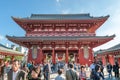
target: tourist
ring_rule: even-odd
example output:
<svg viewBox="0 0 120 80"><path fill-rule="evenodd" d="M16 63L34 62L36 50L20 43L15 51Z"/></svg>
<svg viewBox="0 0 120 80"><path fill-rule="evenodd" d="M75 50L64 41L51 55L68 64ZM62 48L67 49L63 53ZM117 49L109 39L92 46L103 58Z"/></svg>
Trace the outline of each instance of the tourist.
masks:
<svg viewBox="0 0 120 80"><path fill-rule="evenodd" d="M95 70L96 63L94 62L96 61L92 62L91 66L90 64L90 69L91 71Z"/></svg>
<svg viewBox="0 0 120 80"><path fill-rule="evenodd" d="M54 66L52 62L51 63L51 73L54 73Z"/></svg>
<svg viewBox="0 0 120 80"><path fill-rule="evenodd" d="M40 64L37 68L38 76L41 80L42 74L41 67Z"/></svg>
<svg viewBox="0 0 120 80"><path fill-rule="evenodd" d="M28 65L24 63L22 69L23 70L27 73L29 72L29 70L27 66Z"/></svg>
<svg viewBox="0 0 120 80"><path fill-rule="evenodd" d="M49 66L48 62L44 62L43 71L44 76L44 80L50 80L50 77Z"/></svg>
<svg viewBox="0 0 120 80"><path fill-rule="evenodd" d="M104 62L100 61L98 63L100 66L101 71L104 77L104 71L103 73L104 69L103 63Z"/></svg>
<svg viewBox="0 0 120 80"><path fill-rule="evenodd" d="M82 65L78 64L78 70L80 71L81 66Z"/></svg>
<svg viewBox="0 0 120 80"><path fill-rule="evenodd" d="M57 80L65 80L65 77L61 74L63 73L62 69L59 69L58 72L58 76L54 79Z"/></svg>
<svg viewBox="0 0 120 80"><path fill-rule="evenodd" d="M86 74L85 67L83 66L81 66L79 75L79 79L82 80L86 80Z"/></svg>
<svg viewBox="0 0 120 80"><path fill-rule="evenodd" d="M95 74L95 72L96 62L94 60L90 66L90 79L93 79Z"/></svg>
<svg viewBox="0 0 120 80"><path fill-rule="evenodd" d="M68 67L67 63L65 63L64 68L64 72L65 74L68 69Z"/></svg>
<svg viewBox="0 0 120 80"><path fill-rule="evenodd" d="M96 65L95 67L95 71L94 75L93 80L104 80L104 78L102 74L101 69L99 65Z"/></svg>
<svg viewBox="0 0 120 80"><path fill-rule="evenodd" d="M115 75L116 78L119 78L119 66L118 62L115 62L115 65L113 65L113 71Z"/></svg>
<svg viewBox="0 0 120 80"><path fill-rule="evenodd" d="M32 64L32 62L30 60L27 64L28 69L30 69L30 68Z"/></svg>
<svg viewBox="0 0 120 80"><path fill-rule="evenodd" d="M112 78L112 66L108 61L107 67L108 77L111 78Z"/></svg>
<svg viewBox="0 0 120 80"><path fill-rule="evenodd" d="M79 78L76 71L75 72L74 67L72 63L71 63L67 66L69 66L69 70L67 70L65 76L66 76L66 80L79 80Z"/></svg>
<svg viewBox="0 0 120 80"><path fill-rule="evenodd" d="M31 78L27 80L41 80L39 76L39 72L37 67L34 67L31 72Z"/></svg>
<svg viewBox="0 0 120 80"><path fill-rule="evenodd" d="M7 76L7 80L26 80L27 74L25 71L21 70L20 69L20 62L17 60L13 60L12 65L12 69L8 72Z"/></svg>
<svg viewBox="0 0 120 80"><path fill-rule="evenodd" d="M77 70L77 64L74 62L73 61L74 66L74 70Z"/></svg>
<svg viewBox="0 0 120 80"><path fill-rule="evenodd" d="M32 61L29 67L29 70L32 71L32 70L35 66L35 62L33 61Z"/></svg>

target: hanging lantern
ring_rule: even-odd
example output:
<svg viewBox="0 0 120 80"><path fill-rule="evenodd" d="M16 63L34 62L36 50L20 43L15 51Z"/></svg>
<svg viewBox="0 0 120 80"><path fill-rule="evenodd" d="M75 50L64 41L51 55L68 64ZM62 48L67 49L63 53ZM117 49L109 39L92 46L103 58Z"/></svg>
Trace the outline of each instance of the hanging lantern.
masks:
<svg viewBox="0 0 120 80"><path fill-rule="evenodd" d="M32 48L32 58L34 59L38 58L37 57L38 52L37 45L33 45Z"/></svg>
<svg viewBox="0 0 120 80"><path fill-rule="evenodd" d="M87 59L89 58L89 51L88 46L84 46L84 58Z"/></svg>

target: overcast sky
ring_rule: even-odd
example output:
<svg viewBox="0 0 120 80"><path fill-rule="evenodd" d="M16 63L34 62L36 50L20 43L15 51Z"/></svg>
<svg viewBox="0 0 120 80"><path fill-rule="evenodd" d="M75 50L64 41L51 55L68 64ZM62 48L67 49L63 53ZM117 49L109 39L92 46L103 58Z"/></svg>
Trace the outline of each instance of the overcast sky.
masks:
<svg viewBox="0 0 120 80"><path fill-rule="evenodd" d="M86 13L90 13L91 16L98 17L103 16L110 15L109 19L96 31L97 36L103 36L110 35L108 36L115 34L116 36L113 40L105 44L94 49L94 50L105 49L117 44L120 42L120 0L1 0L0 3L0 43L4 44L8 43L10 44L12 43L5 38L6 35L15 36L23 36L25 35L25 31L18 26L12 19L11 16L18 17L29 17L32 13L37 14L73 14Z"/></svg>

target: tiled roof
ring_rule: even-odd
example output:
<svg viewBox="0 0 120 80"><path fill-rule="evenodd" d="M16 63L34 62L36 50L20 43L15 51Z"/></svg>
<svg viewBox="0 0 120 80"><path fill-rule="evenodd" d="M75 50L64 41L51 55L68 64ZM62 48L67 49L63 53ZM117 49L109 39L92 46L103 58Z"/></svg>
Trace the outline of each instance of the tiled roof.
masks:
<svg viewBox="0 0 120 80"><path fill-rule="evenodd" d="M111 51L120 49L120 43L108 49L108 51Z"/></svg>
<svg viewBox="0 0 120 80"><path fill-rule="evenodd" d="M25 55L23 53L16 51L4 46L5 45L0 44L0 52L6 53L8 53L9 56L9 54L12 55ZM2 53L0 53L0 54L1 54Z"/></svg>
<svg viewBox="0 0 120 80"><path fill-rule="evenodd" d="M0 47L3 47L9 49L9 48L0 43Z"/></svg>
<svg viewBox="0 0 120 80"><path fill-rule="evenodd" d="M107 49L101 50L96 51L95 54L100 54L109 52L113 51L120 50L120 44L118 44L114 46Z"/></svg>
<svg viewBox="0 0 120 80"><path fill-rule="evenodd" d="M60 20L63 19L61 20L66 19L72 19L81 20L92 19L96 18L99 19L106 17L109 17L109 14L108 16L104 16L104 17L103 16L99 17L93 17L89 15L91 14L31 14L31 16L23 19L34 19L47 20L51 19L52 20L56 19Z"/></svg>
<svg viewBox="0 0 120 80"><path fill-rule="evenodd" d="M38 41L38 43L40 42L47 43L45 42L51 43L52 42L56 42L56 43L60 41L64 42L68 41L66 42L77 42L75 43L79 42L88 43L89 44L91 42L96 43L92 46L95 47L105 43L106 42L110 41L111 40L116 36L114 35L111 36L41 36L37 37L39 36L35 37L22 37L10 36L6 36L8 39L9 40L17 44L21 45L25 47L29 47L29 44L27 44L28 42L33 43L31 42L35 43L33 42L37 43Z"/></svg>
<svg viewBox="0 0 120 80"><path fill-rule="evenodd" d="M99 39L100 37L100 39L104 38L102 39L107 38L112 38L116 36L114 35L110 36L47 36L33 37L23 37L9 36L5 36L8 38L12 38L22 40L37 40L35 41L39 40L37 41L42 40L78 40L91 39L96 39L94 38Z"/></svg>
<svg viewBox="0 0 120 80"><path fill-rule="evenodd" d="M99 50L94 52L95 55L104 53L106 50L107 49L101 50L102 49Z"/></svg>

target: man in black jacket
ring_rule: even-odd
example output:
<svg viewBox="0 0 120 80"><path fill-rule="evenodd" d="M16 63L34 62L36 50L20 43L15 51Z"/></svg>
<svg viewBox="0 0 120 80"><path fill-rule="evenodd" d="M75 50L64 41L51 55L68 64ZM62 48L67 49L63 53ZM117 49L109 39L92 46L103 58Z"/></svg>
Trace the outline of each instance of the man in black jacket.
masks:
<svg viewBox="0 0 120 80"><path fill-rule="evenodd" d="M115 62L115 65L113 65L113 71L115 75L116 78L120 77L119 76L119 66L118 62Z"/></svg>
<svg viewBox="0 0 120 80"><path fill-rule="evenodd" d="M107 68L107 72L110 74L108 75L110 79L112 76L112 66L108 61Z"/></svg>

